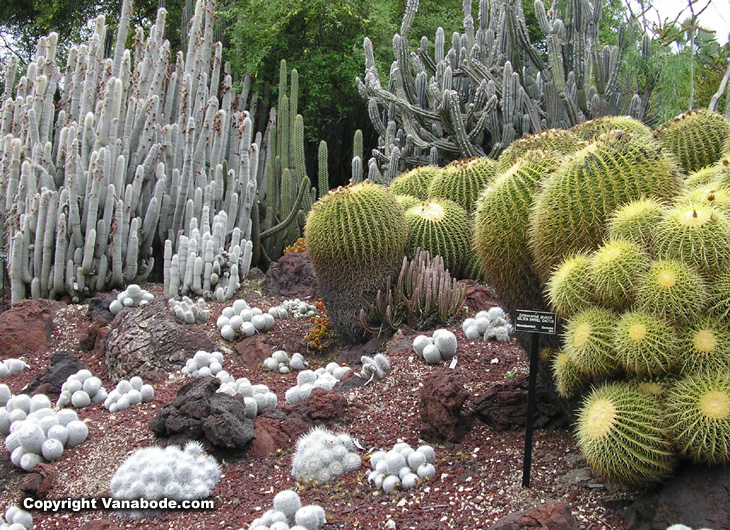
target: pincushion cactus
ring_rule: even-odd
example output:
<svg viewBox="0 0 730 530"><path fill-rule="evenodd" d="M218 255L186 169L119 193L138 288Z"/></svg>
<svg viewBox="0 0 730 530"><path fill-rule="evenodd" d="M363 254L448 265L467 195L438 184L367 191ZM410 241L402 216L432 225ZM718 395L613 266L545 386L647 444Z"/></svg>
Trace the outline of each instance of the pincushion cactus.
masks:
<svg viewBox="0 0 730 530"><path fill-rule="evenodd" d="M28 512L23 510L16 506L11 506L6 510L3 518L0 518L0 530L31 530L33 527L33 520L32 515Z"/></svg>
<svg viewBox="0 0 730 530"><path fill-rule="evenodd" d="M20 373L24 370L30 366L24 361L20 359L12 358L3 360L0 364L0 379L4 379L10 375L15 375Z"/></svg>
<svg viewBox="0 0 730 530"><path fill-rule="evenodd" d="M196 302L185 296L179 301L171 298L168 303L170 308L173 312L178 320L187 324L205 323L210 319L210 312L203 298L199 298Z"/></svg>
<svg viewBox="0 0 730 530"><path fill-rule="evenodd" d="M261 384L253 384L246 378L235 379L222 369L216 376L221 380L221 384L216 392L225 393L232 396L239 395L243 397L244 401L246 417L253 419L257 416L274 409L278 403L278 399L276 394L270 390L268 386Z"/></svg>
<svg viewBox="0 0 730 530"><path fill-rule="evenodd" d="M360 373L360 377L368 379L368 381L374 380L378 381L383 379L391 369L388 357L379 353L372 357L368 356L362 356L361 358L362 368Z"/></svg>
<svg viewBox="0 0 730 530"><path fill-rule="evenodd" d="M10 454L11 462L26 471L32 471L39 462L59 460L65 449L76 447L85 441L88 436L88 426L79 420L75 411L71 409L62 409L56 412L51 408L51 403L47 396L40 394L32 397L22 394L10 399L5 407L0 410L0 426L5 436L5 446Z"/></svg>
<svg viewBox="0 0 730 530"><path fill-rule="evenodd" d="M311 391L315 388L322 388L326 390L331 391L334 387L343 377L348 372L352 371L351 368L333 362L328 364L325 368L320 368L316 370L304 370L300 371L297 377L297 384L286 391L285 396L286 401L291 405L309 397Z"/></svg>
<svg viewBox="0 0 730 530"><path fill-rule="evenodd" d="M61 391L57 403L57 407L67 407L69 404L75 408L83 408L93 403L99 403L104 401L108 396L107 392L99 378L92 376L91 372L87 369L83 369L69 376L62 386Z"/></svg>
<svg viewBox="0 0 730 530"><path fill-rule="evenodd" d="M457 345L456 336L451 332L445 329L438 329L433 332L431 337L424 335L420 335L415 338L413 342L414 349L420 358L424 359L429 364L437 364L443 361L449 360L456 355Z"/></svg>
<svg viewBox="0 0 730 530"><path fill-rule="evenodd" d="M104 402L104 406L112 413L118 412L137 404L150 402L154 397L154 388L149 384L144 384L140 376L134 376L129 381L125 380L120 380L117 384L116 389L110 392Z"/></svg>
<svg viewBox="0 0 730 530"><path fill-rule="evenodd" d="M484 341L493 340L500 342L508 342L513 331L513 327L509 321L509 317L502 308L495 306L486 311L480 311L472 318L466 318L462 324L462 329L465 335L468 340L476 340L481 337Z"/></svg>
<svg viewBox="0 0 730 530"><path fill-rule="evenodd" d="M153 294L143 289L136 284L130 284L126 289L118 294L116 299L110 304L109 309L115 315L125 307L137 307L145 305L152 301L155 298Z"/></svg>
<svg viewBox="0 0 730 530"><path fill-rule="evenodd" d="M244 337L248 337L252 336L256 333L265 333L273 328L275 317L268 313L263 313L261 309L256 307L252 308L242 299L234 301L233 306L224 308L216 323L217 326L220 331L222 338L229 341L234 340L239 334Z"/></svg>
<svg viewBox="0 0 730 530"><path fill-rule="evenodd" d="M368 482L372 484L377 488L381 488L387 493L391 493L397 489L410 490L424 480L431 478L436 475L435 462L435 451L431 446L423 445L414 450L409 444L402 442L397 444L389 451L378 450L370 455L371 470L368 474Z"/></svg>
<svg viewBox="0 0 730 530"><path fill-rule="evenodd" d="M267 511L260 517L254 520L249 526L249 530L259 529L266 530L274 528L278 530L321 530L326 521L326 515L323 509L317 505L301 506L301 500L296 492L292 490L283 490L274 497L273 508Z"/></svg>
<svg viewBox="0 0 730 530"><path fill-rule="evenodd" d="M268 310L268 313L278 319L295 318L310 318L316 315L316 307L297 298L283 301L279 306L273 307Z"/></svg>
<svg viewBox="0 0 730 530"><path fill-rule="evenodd" d="M286 351L282 350L278 350L273 352L271 356L263 361L264 368L271 371L277 371L281 373L289 373L291 369L298 370L303 370L308 364L304 359L302 353L296 352L290 357Z"/></svg>
<svg viewBox="0 0 730 530"><path fill-rule="evenodd" d="M173 499L177 501L201 499L207 498L220 479L221 471L220 466L214 458L204 453L202 445L198 442L190 441L181 449L177 446L140 448L135 451L118 467L111 479L109 487L112 497L120 500L144 498L150 501L165 498ZM153 514L142 510L134 510L120 514L138 519Z"/></svg>
<svg viewBox="0 0 730 530"><path fill-rule="evenodd" d="M355 445L351 437L345 433L335 433L323 427L316 427L296 441L296 449L292 463L292 475L299 479L321 483L325 483L343 474L358 470L361 464L361 458L355 451Z"/></svg>
<svg viewBox="0 0 730 530"><path fill-rule="evenodd" d="M186 365L181 369L182 373L195 377L207 375L216 375L224 368L222 367L224 360L223 353L218 351L210 352L199 350L194 355L194 356L186 361Z"/></svg>

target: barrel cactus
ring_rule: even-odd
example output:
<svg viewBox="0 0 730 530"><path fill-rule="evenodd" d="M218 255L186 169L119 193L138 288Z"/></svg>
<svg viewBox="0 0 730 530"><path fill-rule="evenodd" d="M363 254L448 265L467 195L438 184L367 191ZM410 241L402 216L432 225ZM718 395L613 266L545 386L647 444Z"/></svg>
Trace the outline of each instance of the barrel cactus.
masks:
<svg viewBox="0 0 730 530"><path fill-rule="evenodd" d="M614 210L609 216L607 222L607 235L609 239L621 239L638 243L649 252L653 252L657 224L664 218L666 207L653 198L647 198L632 201Z"/></svg>
<svg viewBox="0 0 730 530"><path fill-rule="evenodd" d="M562 155L571 154L577 151L579 147L579 138L574 132L562 129L548 129L540 132L524 136L511 143L500 155L497 161L497 174L503 173L525 154L531 151L537 150L550 152L555 155Z"/></svg>
<svg viewBox="0 0 730 530"><path fill-rule="evenodd" d="M627 373L642 376L651 376L664 374L674 368L678 360L678 340L673 327L664 319L653 314L639 311L630 311L623 314L619 319L614 329L612 337L614 349L619 364Z"/></svg>
<svg viewBox="0 0 730 530"><path fill-rule="evenodd" d="M623 131L612 131L599 137L565 161L552 177L546 181L542 191L536 198L530 218L531 246L534 254L536 271L542 279L546 279L553 267L573 251L594 249L603 241L605 221L615 209L633 200L650 197L668 201L684 188L676 164L651 138Z"/></svg>
<svg viewBox="0 0 730 530"><path fill-rule="evenodd" d="M405 213L409 228L409 233L406 254L410 257L414 256L417 248L429 251L431 256L439 255L443 257L445 266L453 276L459 276L464 268L470 252L472 240L471 236L472 228L466 211L458 203L445 199L432 199L408 209Z"/></svg>
<svg viewBox="0 0 730 530"><path fill-rule="evenodd" d="M308 216L305 228L305 235L313 268L320 285L323 300L329 309L328 313L336 333L346 340L355 342L364 339L366 334L360 322L360 313L369 295L373 295L384 285L386 278L398 271L405 252L408 235L408 225L402 208L397 202L393 193L386 188L368 181L364 181L331 191L315 203Z"/></svg>
<svg viewBox="0 0 730 530"><path fill-rule="evenodd" d="M624 483L639 485L658 482L671 474L676 463L667 421L658 401L639 392L628 383L612 383L595 389L585 400L578 414L576 437L579 448L591 467L607 477Z"/></svg>
<svg viewBox="0 0 730 530"><path fill-rule="evenodd" d="M723 152L723 145L730 135L730 122L720 114L706 109L697 109L685 113L666 122L658 127L655 132L657 138L663 147L675 155L678 159L684 173L689 174L713 164L718 161Z"/></svg>
<svg viewBox="0 0 730 530"><path fill-rule="evenodd" d="M568 317L577 312L589 308L597 302L593 286L589 280L591 259L588 254L579 252L568 256L551 275L547 283L547 296L551 309L564 317Z"/></svg>
<svg viewBox="0 0 730 530"><path fill-rule="evenodd" d="M679 357L680 373L687 374L705 372L723 372L728 373L730 369L730 330L725 322L711 317L704 317L693 322L688 326L680 330Z"/></svg>
<svg viewBox="0 0 730 530"><path fill-rule="evenodd" d="M687 376L676 383L668 395L666 402L668 419L673 427L675 439L682 455L698 462L723 465L730 462L730 377L726 371L712 373L704 373Z"/></svg>
<svg viewBox="0 0 730 530"><path fill-rule="evenodd" d="M617 130L623 130L644 136L652 136L652 131L648 127L639 121L629 116L604 116L582 122L574 126L571 130L582 140L593 140L599 136L610 131Z"/></svg>
<svg viewBox="0 0 730 530"><path fill-rule="evenodd" d="M419 166L400 175L391 182L389 186L392 192L398 195L409 195L425 201L428 197L428 192L429 186L434 178L439 175L442 170L436 166Z"/></svg>
<svg viewBox="0 0 730 530"><path fill-rule="evenodd" d="M452 162L433 178L428 189L428 198L446 198L458 203L468 212L473 212L475 208L475 203L480 194L494 177L496 170L496 161L485 157L457 160Z"/></svg>
<svg viewBox="0 0 730 530"><path fill-rule="evenodd" d="M618 239L607 241L592 254L589 264L589 280L594 289L597 299L603 306L619 310L624 309L632 304L635 294L637 277L648 269L650 258L642 246L635 242Z"/></svg>
<svg viewBox="0 0 730 530"><path fill-rule="evenodd" d="M702 314L708 299L707 288L705 282L698 272L688 265L680 261L674 260L660 260L652 263L647 271L639 280L636 299L636 308L662 316L671 322L682 323L687 323L697 319Z"/></svg>
<svg viewBox="0 0 730 530"><path fill-rule="evenodd" d="M590 377L598 377L615 373L618 368L618 361L612 339L614 325L616 318L614 314L607 310L599 308L590 308L575 315L567 322L563 336L564 348L574 366L582 373Z"/></svg>

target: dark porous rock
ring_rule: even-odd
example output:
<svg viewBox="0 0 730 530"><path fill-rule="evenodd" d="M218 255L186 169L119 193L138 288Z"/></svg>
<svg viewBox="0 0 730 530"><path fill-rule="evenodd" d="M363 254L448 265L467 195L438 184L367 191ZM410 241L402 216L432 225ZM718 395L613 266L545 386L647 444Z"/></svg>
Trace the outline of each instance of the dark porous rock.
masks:
<svg viewBox="0 0 730 530"><path fill-rule="evenodd" d="M537 506L526 511L509 515L498 520L488 529L491 530L525 530L529 529L550 530L578 530L578 525L572 514L569 506L562 502L552 502L547 504Z"/></svg>
<svg viewBox="0 0 730 530"><path fill-rule="evenodd" d="M89 300L86 316L92 321L100 319L107 323L111 323L115 316L109 309L110 304L116 299L116 291L113 293L98 293Z"/></svg>
<svg viewBox="0 0 730 530"><path fill-rule="evenodd" d="M103 348L103 342L110 329L108 322L102 318L98 317L92 323L80 330L78 337L79 348L83 351L89 352L98 348Z"/></svg>
<svg viewBox="0 0 730 530"><path fill-rule="evenodd" d="M273 338L267 334L261 334L257 333L238 342L235 347L234 360L234 364L242 364L254 367L260 364L276 350Z"/></svg>
<svg viewBox="0 0 730 530"><path fill-rule="evenodd" d="M459 281L465 288L465 300L464 305L469 309L469 313L473 315L483 310L487 310L492 307L501 305L496 298L496 293L491 287L485 286L471 279L467 279Z"/></svg>
<svg viewBox="0 0 730 530"><path fill-rule="evenodd" d="M464 404L469 396L463 385L460 375L453 370L439 369L430 374L424 379L419 398L420 422L420 437L429 442L446 442L458 444L471 429L471 418L464 412Z"/></svg>
<svg viewBox="0 0 730 530"><path fill-rule="evenodd" d="M472 406L476 416L493 430L498 432L513 430L525 429L528 386L528 375L520 375L516 378L495 384L487 388L474 402ZM539 379L536 388L536 406L533 421L534 428L542 429L546 428L550 429L563 427L569 425L569 418L550 387L548 382Z"/></svg>
<svg viewBox="0 0 730 530"><path fill-rule="evenodd" d="M183 445L192 439L202 442L208 451L220 456L240 456L255 436L253 421L244 415L245 407L242 397L216 392L220 385L220 380L212 376L203 376L195 378L181 387L172 403L166 404L154 417L149 426L161 445Z"/></svg>
<svg viewBox="0 0 730 530"><path fill-rule="evenodd" d="M55 483L57 475L57 470L53 465L45 463L38 463L32 472L27 474L22 477L18 485L18 489L30 497L40 499L45 499L53 487Z"/></svg>
<svg viewBox="0 0 730 530"><path fill-rule="evenodd" d="M632 530L665 530L668 526L678 523L694 528L710 528L714 530L730 530L730 467L709 467L687 464L679 470L674 477L663 482L661 486L645 493L624 511L623 519Z"/></svg>
<svg viewBox="0 0 730 530"><path fill-rule="evenodd" d="M21 392L31 395L36 394L43 394L54 398L59 396L61 391L61 387L69 376L87 367L77 356L72 353L65 351L57 351L52 354L49 367L45 372L35 375Z"/></svg>
<svg viewBox="0 0 730 530"><path fill-rule="evenodd" d="M257 267L252 267L245 276L245 280L254 281L261 281L265 280L265 275L263 271Z"/></svg>
<svg viewBox="0 0 730 530"><path fill-rule="evenodd" d="M20 357L27 354L38 354L49 350L53 328L53 320L56 312L65 305L61 303L43 299L22 300L15 303L12 308L0 314L0 358L4 359Z"/></svg>
<svg viewBox="0 0 730 530"><path fill-rule="evenodd" d="M407 337L404 333L404 331L408 331L408 328L401 328L393 334L392 338L389 339L385 347L384 354L389 357L408 356L415 353L412 344L412 340Z"/></svg>
<svg viewBox="0 0 730 530"><path fill-rule="evenodd" d="M348 344L339 352L333 361L342 365L351 366L360 365L362 355L372 356L380 351L392 336L390 332L385 333L371 337L368 341L363 344Z"/></svg>
<svg viewBox="0 0 730 530"><path fill-rule="evenodd" d="M214 351L217 346L204 331L195 331L177 321L164 299L157 299L142 307L120 312L111 324L111 329L106 337L105 357L110 379L114 382L147 372L157 372L168 373L181 369L189 358L193 357L197 350Z"/></svg>
<svg viewBox="0 0 730 530"><path fill-rule="evenodd" d="M79 530L121 530L121 528L112 521L108 519L100 519L87 522Z"/></svg>
<svg viewBox="0 0 730 530"><path fill-rule="evenodd" d="M316 280L308 252L289 252L270 265L267 271L264 286L265 291L273 295L285 297L290 299L297 298L304 300L313 300L317 298L317 289Z"/></svg>

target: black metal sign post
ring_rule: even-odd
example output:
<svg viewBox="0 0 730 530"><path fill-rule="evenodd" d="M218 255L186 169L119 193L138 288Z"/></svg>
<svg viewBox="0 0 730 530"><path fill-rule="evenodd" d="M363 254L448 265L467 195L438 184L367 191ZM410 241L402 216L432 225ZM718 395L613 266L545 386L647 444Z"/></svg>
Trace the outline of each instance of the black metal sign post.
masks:
<svg viewBox="0 0 730 530"><path fill-rule="evenodd" d="M523 462L523 472L522 487L530 487L530 476L533 439L533 423L536 398L536 382L539 359L539 334L556 334L556 317L555 313L526 310L517 310L517 315L515 321L515 330L531 333L530 363L528 383L528 395L526 415L525 438L525 446Z"/></svg>

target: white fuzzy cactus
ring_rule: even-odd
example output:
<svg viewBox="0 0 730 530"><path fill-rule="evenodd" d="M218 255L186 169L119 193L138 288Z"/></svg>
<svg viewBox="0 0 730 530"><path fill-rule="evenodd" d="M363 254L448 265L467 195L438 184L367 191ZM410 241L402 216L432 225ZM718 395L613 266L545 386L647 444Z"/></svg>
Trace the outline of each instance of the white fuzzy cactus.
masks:
<svg viewBox="0 0 730 530"><path fill-rule="evenodd" d="M451 332L445 329L438 329L433 332L431 337L424 335L420 335L414 338L413 343L414 349L420 358L424 359L429 364L437 364L451 359L456 355L457 347L457 340L455 335Z"/></svg>
<svg viewBox="0 0 730 530"><path fill-rule="evenodd" d="M285 350L278 350L273 352L271 356L263 361L264 368L271 371L277 371L281 373L288 373L292 370L303 370L308 364L304 359L302 353L296 352L290 356Z"/></svg>
<svg viewBox="0 0 730 530"><path fill-rule="evenodd" d="M402 442L394 445L392 449L388 451L380 450L373 452L370 457L371 470L368 474L368 482L387 493L400 489L405 490L412 489L424 480L435 476L436 470L434 466L435 458L435 451L431 446L423 445L414 450L409 444Z"/></svg>
<svg viewBox="0 0 730 530"><path fill-rule="evenodd" d="M186 361L186 365L182 369L182 373L195 377L209 375L216 375L223 370L223 364L224 360L223 353L218 351L210 352L199 350L194 355L194 356Z"/></svg>
<svg viewBox="0 0 730 530"><path fill-rule="evenodd" d="M168 303L169 306L175 315L176 319L186 324L201 324L207 322L210 317L210 312L204 299L200 298L195 302L184 295L180 301L171 298Z"/></svg>
<svg viewBox="0 0 730 530"><path fill-rule="evenodd" d="M20 359L12 358L3 360L0 364L0 379L4 379L9 376L18 374L30 366L26 362Z"/></svg>
<svg viewBox="0 0 730 530"><path fill-rule="evenodd" d="M260 517L254 520L249 526L249 530L259 529L276 530L321 530L326 522L326 515L323 509L317 505L302 506L298 494L292 490L285 490L278 493L274 498L273 509L268 510Z"/></svg>
<svg viewBox="0 0 730 530"><path fill-rule="evenodd" d="M93 403L99 403L104 401L108 396L106 389L102 386L102 382L98 377L94 377L89 370L83 369L69 376L62 386L61 391L57 403L57 407L65 407L70 405L76 408L83 408Z"/></svg>
<svg viewBox="0 0 730 530"><path fill-rule="evenodd" d="M117 384L116 388L110 392L104 402L104 406L112 413L119 412L137 404L150 402L154 397L154 388L149 384L144 384L142 379L138 376L134 376L129 380L120 380Z"/></svg>
<svg viewBox="0 0 730 530"><path fill-rule="evenodd" d="M316 370L303 370L298 373L297 380L297 384L286 391L285 396L286 401L291 405L308 398L314 388L322 388L330 392L334 387L344 376L348 372L352 370L349 367L341 366L336 363L330 363L324 368L320 368Z"/></svg>
<svg viewBox="0 0 730 530"><path fill-rule="evenodd" d="M268 313L278 319L295 318L310 318L316 315L316 307L312 305L295 298L296 299L287 300L283 302L278 306L273 307L268 310Z"/></svg>
<svg viewBox="0 0 730 530"><path fill-rule="evenodd" d="M217 319L216 324L223 338L228 341L232 341L238 336L249 337L257 333L266 333L273 328L275 317L268 313L264 314L260 308L251 308L244 300L240 299L235 301L232 307L228 307L223 309L221 316Z"/></svg>
<svg viewBox="0 0 730 530"><path fill-rule="evenodd" d="M485 341L491 340L495 340L499 342L508 342L514 329L509 320L509 316L499 306L495 306L486 311L480 311L472 318L466 318L462 324L462 329L465 335L468 340L476 340L480 338Z"/></svg>
<svg viewBox="0 0 730 530"><path fill-rule="evenodd" d="M5 530L31 530L33 527L33 520L32 515L28 512L23 510L16 506L11 506L6 510L3 518L0 518L0 529Z"/></svg>
<svg viewBox="0 0 730 530"><path fill-rule="evenodd" d="M343 474L357 470L361 465L361 458L355 451L355 445L351 437L345 433L337 434L323 427L317 427L298 439L296 445L296 449L292 463L292 475L297 478L320 483L325 483Z"/></svg>
<svg viewBox="0 0 730 530"><path fill-rule="evenodd" d="M116 300L112 301L108 309L115 315L121 311L124 307L139 307L145 305L154 300L154 295L151 293L143 289L137 284L130 284L126 289L118 294Z"/></svg>
<svg viewBox="0 0 730 530"><path fill-rule="evenodd" d="M132 453L115 472L110 482L109 489L114 499L144 498L151 501L167 498L177 501L203 499L208 497L220 478L221 472L220 467L216 460L204 452L201 443L192 441L187 443L183 449L171 445L165 448L151 447L139 449ZM141 518L152 514L144 511L132 511L120 514L135 518Z"/></svg>
<svg viewBox="0 0 730 530"><path fill-rule="evenodd" d="M374 380L383 380L391 368L389 359L384 355L379 353L372 357L368 356L362 356L361 358L362 368L360 373L360 377L368 379L368 382Z"/></svg>
<svg viewBox="0 0 730 530"><path fill-rule="evenodd" d="M248 378L235 379L223 370L215 375L221 380L221 384L217 392L224 393L232 396L239 395L243 397L244 401L246 417L253 419L257 416L263 414L276 408L278 404L278 399L275 393L271 391L268 386L261 384L252 385Z"/></svg>

